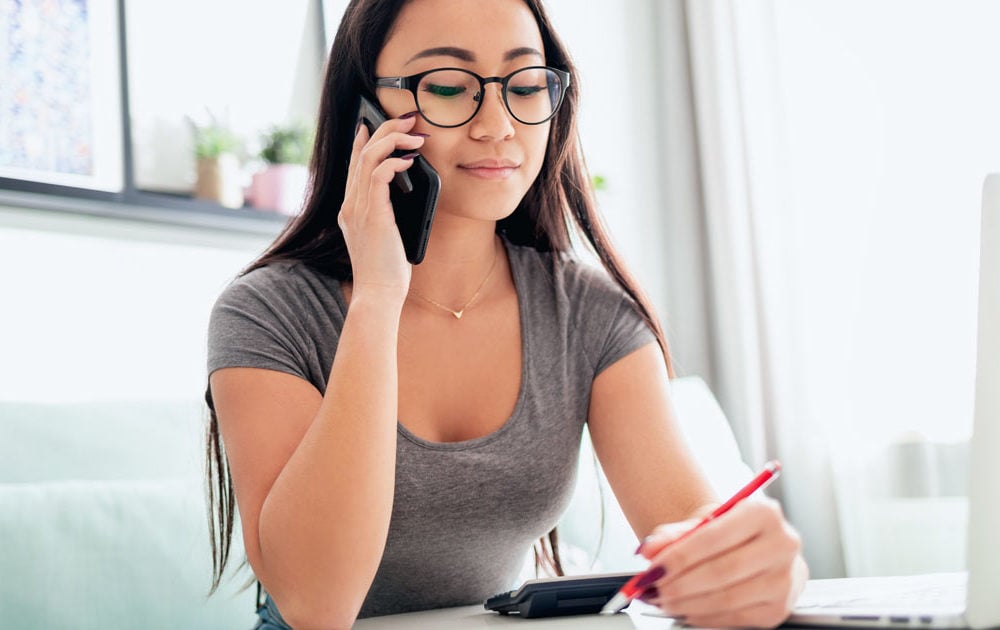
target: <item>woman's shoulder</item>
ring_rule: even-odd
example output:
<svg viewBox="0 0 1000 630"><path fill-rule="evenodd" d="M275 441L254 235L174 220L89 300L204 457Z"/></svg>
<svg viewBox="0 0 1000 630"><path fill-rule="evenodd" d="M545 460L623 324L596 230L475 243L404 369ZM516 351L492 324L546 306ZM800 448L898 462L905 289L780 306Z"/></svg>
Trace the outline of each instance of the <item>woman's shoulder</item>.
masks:
<svg viewBox="0 0 1000 630"><path fill-rule="evenodd" d="M515 276L521 283L518 287L519 298L525 300L534 327L543 332L535 338L559 345L561 339L568 340L563 348L554 348L551 354L555 356L577 356L585 359L586 373L590 379L626 353L654 339L652 333L626 291L597 260L592 261L571 252L540 252L518 246L511 255Z"/></svg>
<svg viewBox="0 0 1000 630"><path fill-rule="evenodd" d="M507 244L512 264L516 267L519 277L534 285L539 284L552 287L559 294L573 303L585 298L589 301L595 299L609 300L617 304L626 293L597 260L586 260L577 253L568 251L539 251L529 246Z"/></svg>
<svg viewBox="0 0 1000 630"><path fill-rule="evenodd" d="M254 367L286 372L308 380L322 391L324 370L330 365L324 361L331 357L343 315L339 296L332 290L336 282L303 264L294 262L273 262L241 274L226 287L216 301L211 313L208 330L208 372L227 367Z"/></svg>
<svg viewBox="0 0 1000 630"><path fill-rule="evenodd" d="M252 268L238 275L228 286L226 291L243 291L252 290L279 293L296 293L304 285L320 285L328 287L335 285L339 281L299 261L289 260L283 260L268 263L262 266Z"/></svg>
<svg viewBox="0 0 1000 630"><path fill-rule="evenodd" d="M292 309L298 311L339 309L339 281L299 261L275 261L259 267L255 267L237 276L221 293L216 303L217 309L220 305L239 306L263 305L272 310Z"/></svg>

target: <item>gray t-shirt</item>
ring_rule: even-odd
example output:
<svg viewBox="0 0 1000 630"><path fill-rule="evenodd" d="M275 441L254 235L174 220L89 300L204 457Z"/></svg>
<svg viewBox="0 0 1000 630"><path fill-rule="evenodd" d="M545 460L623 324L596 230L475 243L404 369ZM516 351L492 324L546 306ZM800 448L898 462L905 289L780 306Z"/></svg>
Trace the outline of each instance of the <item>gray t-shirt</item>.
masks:
<svg viewBox="0 0 1000 630"><path fill-rule="evenodd" d="M519 302L522 344L521 390L512 416L495 432L476 439L450 443L431 443L398 426L395 494L387 542L381 563L359 617L478 603L513 586L531 544L555 526L573 491L581 433L587 417L592 381L605 367L655 339L626 294L604 271L578 262L565 254L542 253L505 242ZM324 393L347 308L339 281L298 263L279 263L255 270L235 280L219 298L210 318L208 372L227 367L256 367L298 375Z"/></svg>

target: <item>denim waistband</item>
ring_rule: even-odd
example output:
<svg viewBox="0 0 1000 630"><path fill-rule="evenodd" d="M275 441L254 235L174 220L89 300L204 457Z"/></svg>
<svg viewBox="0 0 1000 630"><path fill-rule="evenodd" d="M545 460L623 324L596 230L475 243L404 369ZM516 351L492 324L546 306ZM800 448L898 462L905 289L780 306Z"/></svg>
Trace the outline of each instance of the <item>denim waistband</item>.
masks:
<svg viewBox="0 0 1000 630"><path fill-rule="evenodd" d="M258 620L255 630L291 630L290 626L285 622L270 595L265 593L263 602L259 606L257 610Z"/></svg>

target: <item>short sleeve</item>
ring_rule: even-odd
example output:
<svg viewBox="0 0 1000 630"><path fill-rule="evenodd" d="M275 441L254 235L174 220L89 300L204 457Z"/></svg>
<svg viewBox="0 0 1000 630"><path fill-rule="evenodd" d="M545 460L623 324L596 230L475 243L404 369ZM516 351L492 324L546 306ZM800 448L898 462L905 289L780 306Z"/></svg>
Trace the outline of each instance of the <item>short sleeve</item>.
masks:
<svg viewBox="0 0 1000 630"><path fill-rule="evenodd" d="M582 350L588 363L592 378L603 372L606 368L637 349L656 341L656 336L641 315L635 303L623 287L614 280L605 269L568 258L563 258L557 266L556 277L560 277L570 316L574 346Z"/></svg>
<svg viewBox="0 0 1000 630"><path fill-rule="evenodd" d="M623 295L619 301L599 351L596 357L595 376L611 365L639 348L656 341L656 337L628 297Z"/></svg>
<svg viewBox="0 0 1000 630"><path fill-rule="evenodd" d="M248 367L270 369L291 374L308 380L306 363L299 340L302 331L296 330L295 318L290 305L264 281L260 274L252 280L247 275L234 282L220 295L211 313L208 336L208 375L216 370L228 367Z"/></svg>

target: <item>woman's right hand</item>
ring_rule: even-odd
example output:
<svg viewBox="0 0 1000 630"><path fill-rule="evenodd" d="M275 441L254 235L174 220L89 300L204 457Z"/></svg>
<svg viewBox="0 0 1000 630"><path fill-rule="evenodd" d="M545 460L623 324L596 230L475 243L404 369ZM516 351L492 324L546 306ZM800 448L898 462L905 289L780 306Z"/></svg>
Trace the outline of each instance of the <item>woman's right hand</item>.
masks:
<svg viewBox="0 0 1000 630"><path fill-rule="evenodd" d="M408 134L415 124L416 115L406 118L389 119L370 135L365 124L360 125L354 140L348 171L344 200L338 216L338 223L344 235L353 270L352 298L367 294L377 294L403 303L409 287L411 267L406 258L399 231L396 225L390 199L389 186L396 173L406 170L413 164L413 158L389 157L397 148L412 153L424 143L424 136Z"/></svg>

